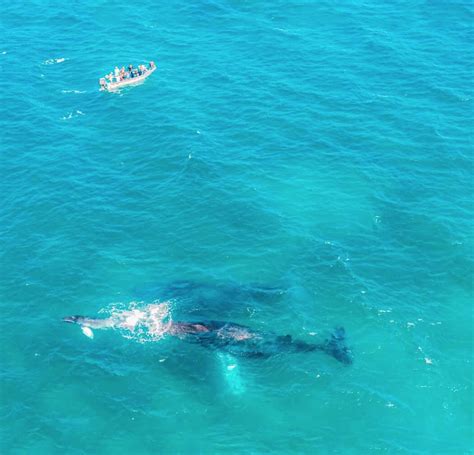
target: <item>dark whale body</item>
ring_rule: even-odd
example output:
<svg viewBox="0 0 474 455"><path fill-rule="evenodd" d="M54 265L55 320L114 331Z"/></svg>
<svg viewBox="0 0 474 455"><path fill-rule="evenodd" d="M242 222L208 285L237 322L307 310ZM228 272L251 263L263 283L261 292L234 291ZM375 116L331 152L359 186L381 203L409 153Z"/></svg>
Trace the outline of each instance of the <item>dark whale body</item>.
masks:
<svg viewBox="0 0 474 455"><path fill-rule="evenodd" d="M282 353L303 353L321 351L333 357L342 363L347 365L353 362L352 354L345 342L345 331L343 327L336 328L329 338L321 343L309 343L299 340L293 340L290 335L281 336L266 332L256 331L246 326L231 322L210 320L211 321L187 322L172 322L167 333L191 343L198 344L209 349L224 351L236 356L251 358L265 358ZM94 319L81 316L64 317L63 321L95 329L114 328L109 319Z"/></svg>
<svg viewBox="0 0 474 455"><path fill-rule="evenodd" d="M208 348L222 350L241 357L258 358L266 358L283 352L296 353L320 351L330 355L345 364L351 364L353 360L351 352L345 343L345 328L339 327L331 334L330 338L319 344L292 339L291 335L279 336L272 333L265 333L253 330L246 326L234 323L221 321L190 322L180 322L172 324L176 335L189 342L197 343Z"/></svg>

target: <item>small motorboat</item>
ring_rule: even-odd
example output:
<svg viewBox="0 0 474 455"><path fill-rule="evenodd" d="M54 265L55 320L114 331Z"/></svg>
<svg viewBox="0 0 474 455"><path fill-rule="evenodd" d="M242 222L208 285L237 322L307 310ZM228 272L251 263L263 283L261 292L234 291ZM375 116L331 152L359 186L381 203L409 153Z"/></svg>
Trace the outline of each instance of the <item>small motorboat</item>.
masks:
<svg viewBox="0 0 474 455"><path fill-rule="evenodd" d="M99 82L101 91L107 91L111 92L116 91L121 88L131 85L135 85L143 81L151 75L156 69L156 65L154 63L151 67L146 69L146 70L142 75L138 75L130 78L130 72L126 72L129 77L127 77L119 81L113 82L108 82L105 78L101 78ZM115 79L115 75L113 78Z"/></svg>

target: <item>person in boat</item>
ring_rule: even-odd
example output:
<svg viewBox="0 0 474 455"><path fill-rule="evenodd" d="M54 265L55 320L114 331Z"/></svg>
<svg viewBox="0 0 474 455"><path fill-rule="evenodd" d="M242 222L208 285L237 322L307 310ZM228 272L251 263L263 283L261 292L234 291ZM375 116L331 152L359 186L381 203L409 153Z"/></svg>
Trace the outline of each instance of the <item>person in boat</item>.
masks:
<svg viewBox="0 0 474 455"><path fill-rule="evenodd" d="M150 61L149 64L149 69L152 70L155 66L155 65L154 61Z"/></svg>
<svg viewBox="0 0 474 455"><path fill-rule="evenodd" d="M102 90L106 90L107 88L107 83L105 79L106 78L100 78L99 82L101 89Z"/></svg>
<svg viewBox="0 0 474 455"><path fill-rule="evenodd" d="M130 78L133 78L134 77L133 73L134 67L133 69L133 65L130 64L128 67Z"/></svg>
<svg viewBox="0 0 474 455"><path fill-rule="evenodd" d="M115 75L116 82L120 82L121 81L120 72L119 68L116 66L114 70L114 77Z"/></svg>

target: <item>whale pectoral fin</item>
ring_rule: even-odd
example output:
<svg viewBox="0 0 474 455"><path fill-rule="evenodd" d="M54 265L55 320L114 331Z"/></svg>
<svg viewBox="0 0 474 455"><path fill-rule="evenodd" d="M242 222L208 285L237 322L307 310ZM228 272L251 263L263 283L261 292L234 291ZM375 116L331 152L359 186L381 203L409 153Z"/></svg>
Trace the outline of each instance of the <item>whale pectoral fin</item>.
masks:
<svg viewBox="0 0 474 455"><path fill-rule="evenodd" d="M345 338L345 331L344 327L336 327L332 334L331 333L331 338L337 340L344 340Z"/></svg>
<svg viewBox="0 0 474 455"><path fill-rule="evenodd" d="M82 333L89 338L92 339L94 338L94 334L90 327L86 326L82 326L81 329Z"/></svg>
<svg viewBox="0 0 474 455"><path fill-rule="evenodd" d="M231 354L222 352L218 352L217 356L220 361L222 367L223 375L231 392L236 395L242 394L245 390L245 386L240 375L240 367L238 363L236 358Z"/></svg>

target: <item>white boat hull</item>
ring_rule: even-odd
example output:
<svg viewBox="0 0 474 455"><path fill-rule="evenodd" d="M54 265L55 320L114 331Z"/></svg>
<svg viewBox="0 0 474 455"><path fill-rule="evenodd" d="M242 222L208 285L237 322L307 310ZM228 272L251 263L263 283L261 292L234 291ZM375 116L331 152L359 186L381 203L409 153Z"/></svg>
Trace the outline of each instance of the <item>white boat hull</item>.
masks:
<svg viewBox="0 0 474 455"><path fill-rule="evenodd" d="M110 92L119 90L123 87L129 86L138 84L143 81L147 78L156 70L156 66L151 69L147 70L145 74L118 82L113 82L107 83L107 87L100 90L105 90Z"/></svg>

